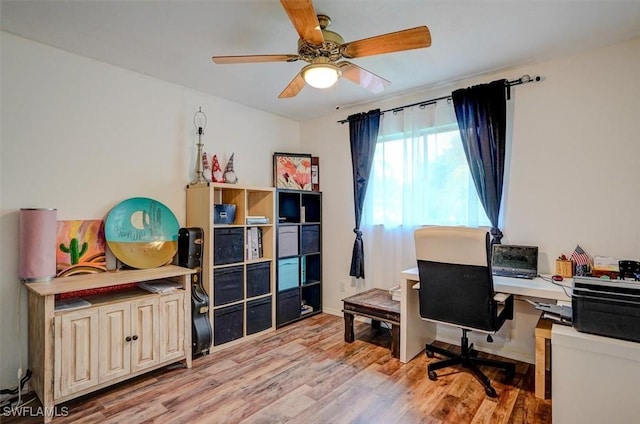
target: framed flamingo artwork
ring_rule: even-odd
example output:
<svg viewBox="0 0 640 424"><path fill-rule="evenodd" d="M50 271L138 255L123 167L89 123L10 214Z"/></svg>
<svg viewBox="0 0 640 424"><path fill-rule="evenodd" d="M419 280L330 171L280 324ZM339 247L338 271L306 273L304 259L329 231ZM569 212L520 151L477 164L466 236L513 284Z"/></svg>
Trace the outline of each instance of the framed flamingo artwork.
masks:
<svg viewBox="0 0 640 424"><path fill-rule="evenodd" d="M274 180L274 186L277 188L312 191L311 154L275 153L273 156Z"/></svg>

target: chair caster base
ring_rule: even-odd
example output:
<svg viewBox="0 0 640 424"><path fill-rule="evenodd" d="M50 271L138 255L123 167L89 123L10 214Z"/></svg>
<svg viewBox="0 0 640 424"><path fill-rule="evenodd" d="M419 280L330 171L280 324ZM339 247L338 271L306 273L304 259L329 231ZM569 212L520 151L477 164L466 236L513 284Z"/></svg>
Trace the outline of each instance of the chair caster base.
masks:
<svg viewBox="0 0 640 424"><path fill-rule="evenodd" d="M485 387L485 391L486 395L492 398L494 398L498 397L497 393L493 387L489 386L490 387Z"/></svg>
<svg viewBox="0 0 640 424"><path fill-rule="evenodd" d="M428 371L428 378L432 381L436 381L437 379L437 375L435 371Z"/></svg>
<svg viewBox="0 0 640 424"><path fill-rule="evenodd" d="M513 371L506 371L506 373L505 377L507 382L508 382L513 380L515 376L515 372Z"/></svg>

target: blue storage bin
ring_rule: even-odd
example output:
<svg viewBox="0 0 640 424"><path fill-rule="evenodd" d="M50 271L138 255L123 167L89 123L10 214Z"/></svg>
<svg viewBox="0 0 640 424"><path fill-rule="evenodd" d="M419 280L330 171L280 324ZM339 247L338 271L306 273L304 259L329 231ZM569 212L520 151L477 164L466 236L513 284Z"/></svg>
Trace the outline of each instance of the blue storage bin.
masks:
<svg viewBox="0 0 640 424"><path fill-rule="evenodd" d="M278 291L282 291L293 288L298 288L299 284L299 276L300 278L299 269L299 258L294 258L282 259L278 261Z"/></svg>
<svg viewBox="0 0 640 424"><path fill-rule="evenodd" d="M235 222L236 210L236 204L214 204L214 224L232 224Z"/></svg>

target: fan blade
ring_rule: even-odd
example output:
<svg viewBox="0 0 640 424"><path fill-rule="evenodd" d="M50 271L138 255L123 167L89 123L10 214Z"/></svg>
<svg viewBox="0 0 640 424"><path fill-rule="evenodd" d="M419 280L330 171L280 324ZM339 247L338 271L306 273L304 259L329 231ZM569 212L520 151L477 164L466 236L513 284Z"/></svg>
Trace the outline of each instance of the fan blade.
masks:
<svg viewBox="0 0 640 424"><path fill-rule="evenodd" d="M363 87L376 94L382 91L391 84L389 81L362 68L352 63L345 61L335 64L340 67L343 77Z"/></svg>
<svg viewBox="0 0 640 424"><path fill-rule="evenodd" d="M281 0L281 3L298 34L301 39L315 46L322 45L325 41L313 6L311 0Z"/></svg>
<svg viewBox="0 0 640 424"><path fill-rule="evenodd" d="M422 26L414 28L386 34L343 44L341 48L342 55L346 58L356 58L380 54L429 47L431 44L431 36L429 30L426 26Z"/></svg>
<svg viewBox="0 0 640 424"><path fill-rule="evenodd" d="M290 98L295 96L305 87L305 82L300 72L296 76L280 94L277 98Z"/></svg>
<svg viewBox="0 0 640 424"><path fill-rule="evenodd" d="M291 55L284 54L280 55L255 55L233 56L213 56L212 59L214 63L219 64L254 63L267 62L291 62L295 61L299 59L299 55Z"/></svg>

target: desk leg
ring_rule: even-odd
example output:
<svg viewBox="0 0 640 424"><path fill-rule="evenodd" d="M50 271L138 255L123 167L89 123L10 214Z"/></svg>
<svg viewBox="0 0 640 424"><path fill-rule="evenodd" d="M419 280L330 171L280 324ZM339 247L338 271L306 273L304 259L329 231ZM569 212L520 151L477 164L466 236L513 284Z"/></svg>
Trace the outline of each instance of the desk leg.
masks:
<svg viewBox="0 0 640 424"><path fill-rule="evenodd" d="M397 358L401 357L400 356L400 326L396 324L393 324L392 327L391 332L392 336L391 347L391 351L392 357Z"/></svg>
<svg viewBox="0 0 640 424"><path fill-rule="evenodd" d="M355 340L353 323L354 319L354 317L352 314L344 313L345 329L344 337L344 341L348 343L351 343Z"/></svg>
<svg viewBox="0 0 640 424"><path fill-rule="evenodd" d="M419 281L409 280L402 278L400 282L401 290L400 338L399 336L400 352L400 362L407 363L424 350L426 344L431 343L435 340L436 330L436 324L422 320L419 313L419 298L418 291L411 287Z"/></svg>

